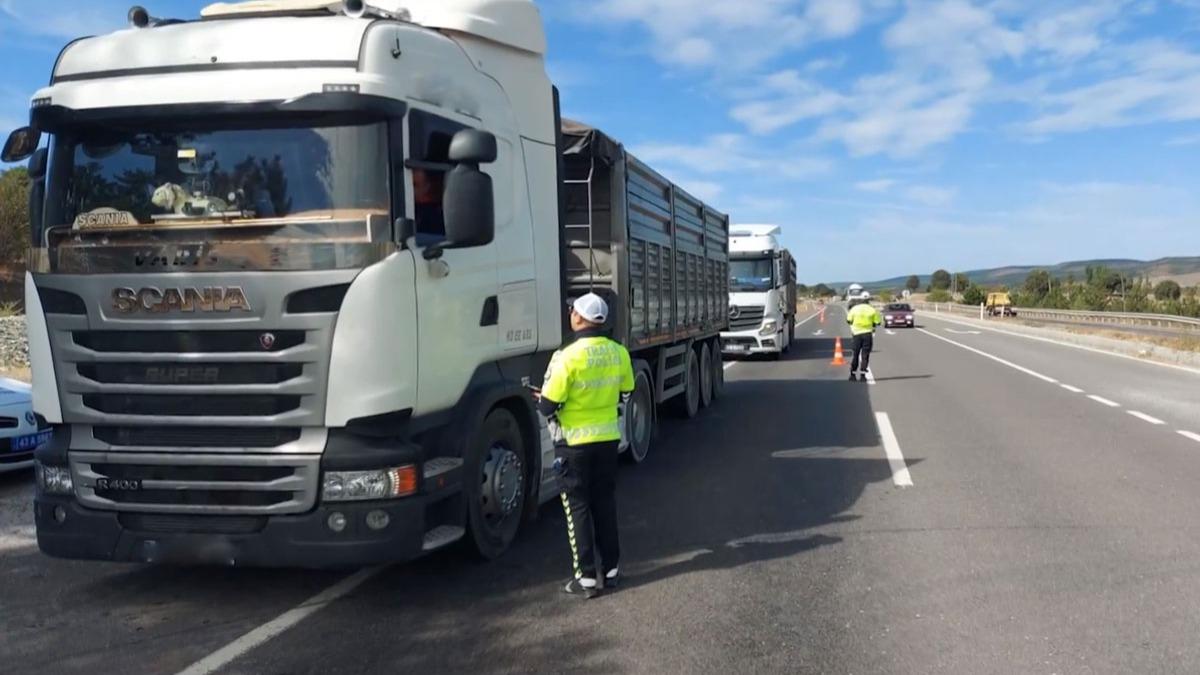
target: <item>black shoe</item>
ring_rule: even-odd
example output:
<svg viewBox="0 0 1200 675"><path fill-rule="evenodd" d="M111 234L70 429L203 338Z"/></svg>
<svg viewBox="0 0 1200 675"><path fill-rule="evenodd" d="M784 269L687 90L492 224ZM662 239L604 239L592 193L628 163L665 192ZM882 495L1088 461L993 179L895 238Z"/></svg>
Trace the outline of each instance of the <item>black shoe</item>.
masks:
<svg viewBox="0 0 1200 675"><path fill-rule="evenodd" d="M865 374L860 374L859 377L859 381L862 382L867 382L867 378Z"/></svg>
<svg viewBox="0 0 1200 675"><path fill-rule="evenodd" d="M607 589L615 589L620 585L621 575L617 568L606 573L604 579L604 587Z"/></svg>
<svg viewBox="0 0 1200 675"><path fill-rule="evenodd" d="M853 382L857 381L857 377L855 373L852 372L849 377L849 382Z"/></svg>
<svg viewBox="0 0 1200 675"><path fill-rule="evenodd" d="M565 593L590 599L594 598L599 595L599 588L596 586L584 586L581 579L571 579L563 589Z"/></svg>

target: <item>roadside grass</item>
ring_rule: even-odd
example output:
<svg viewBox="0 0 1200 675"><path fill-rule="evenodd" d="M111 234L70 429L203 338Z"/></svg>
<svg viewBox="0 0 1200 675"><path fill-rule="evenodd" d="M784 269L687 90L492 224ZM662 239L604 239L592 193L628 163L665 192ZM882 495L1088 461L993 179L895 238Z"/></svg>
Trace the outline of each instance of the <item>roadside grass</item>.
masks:
<svg viewBox="0 0 1200 675"><path fill-rule="evenodd" d="M28 383L32 381L31 370L29 366L4 365L6 366L0 366L0 377L4 377L17 380Z"/></svg>

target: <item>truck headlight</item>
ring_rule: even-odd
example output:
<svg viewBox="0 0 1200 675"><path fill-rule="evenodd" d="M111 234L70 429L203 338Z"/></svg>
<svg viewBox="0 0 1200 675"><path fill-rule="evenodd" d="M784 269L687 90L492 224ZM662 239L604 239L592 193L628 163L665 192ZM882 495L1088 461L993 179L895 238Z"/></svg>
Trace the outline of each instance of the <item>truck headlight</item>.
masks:
<svg viewBox="0 0 1200 675"><path fill-rule="evenodd" d="M322 494L323 501L331 502L362 501L392 499L409 496L417 492L417 469L413 464L394 468L363 471L329 471L324 474Z"/></svg>
<svg viewBox="0 0 1200 675"><path fill-rule="evenodd" d="M762 336L774 335L778 330L778 322L772 318L764 322L762 327L759 332Z"/></svg>
<svg viewBox="0 0 1200 675"><path fill-rule="evenodd" d="M45 465L39 462L35 462L35 474L38 487L45 493L63 495L73 494L73 483L70 471L68 467Z"/></svg>

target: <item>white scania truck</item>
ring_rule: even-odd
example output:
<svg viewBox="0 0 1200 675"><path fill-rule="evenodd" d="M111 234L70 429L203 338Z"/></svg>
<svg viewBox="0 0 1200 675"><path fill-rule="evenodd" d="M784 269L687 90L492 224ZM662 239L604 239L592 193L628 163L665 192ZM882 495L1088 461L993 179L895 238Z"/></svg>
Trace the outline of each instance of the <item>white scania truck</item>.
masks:
<svg viewBox="0 0 1200 675"><path fill-rule="evenodd" d="M157 19L135 6L129 30L70 43L32 103L31 124L8 137L4 159L30 159L33 251L26 292L35 409L54 427L53 439L36 453L36 526L42 552L66 558L266 566L354 566L407 559L463 539L490 558L507 549L521 524L558 491L551 443L528 392L565 338L565 302L589 290L607 295L613 308L610 329L634 354L637 387L626 409L628 455L640 462L649 450L657 404L668 401L689 417L722 391L719 333L728 325L728 218L674 186L598 130L560 120L557 93L545 74L543 22L531 0L265 0L209 6L198 20Z"/></svg>
<svg viewBox="0 0 1200 675"><path fill-rule="evenodd" d="M731 355L766 354L776 359L789 348L794 339L796 304L796 264L789 251L781 246L778 240L782 228L775 225L735 225L731 230L730 255L730 290L729 327L721 336L724 353Z"/></svg>

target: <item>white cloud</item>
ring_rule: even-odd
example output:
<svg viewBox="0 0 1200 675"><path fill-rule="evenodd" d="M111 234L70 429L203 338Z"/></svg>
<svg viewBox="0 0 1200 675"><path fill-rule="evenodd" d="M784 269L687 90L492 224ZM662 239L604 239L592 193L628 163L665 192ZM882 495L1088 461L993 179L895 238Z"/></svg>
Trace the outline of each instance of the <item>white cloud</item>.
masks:
<svg viewBox="0 0 1200 675"><path fill-rule="evenodd" d="M1186 146L1200 144L1200 134L1177 136L1168 140L1165 145L1172 146Z"/></svg>
<svg viewBox="0 0 1200 675"><path fill-rule="evenodd" d="M797 70L784 70L766 76L760 79L756 88L760 95L771 94L771 98L750 101L736 105L731 111L731 116L755 134L769 134L803 120L824 116L842 107L846 101L844 97L802 77Z"/></svg>
<svg viewBox="0 0 1200 675"><path fill-rule="evenodd" d="M957 189L925 185L913 185L904 190L904 196L910 200L931 207L945 207L953 202L957 194Z"/></svg>
<svg viewBox="0 0 1200 675"><path fill-rule="evenodd" d="M765 148L758 145L749 137L739 134L720 134L709 137L701 143L647 143L634 146L633 154L656 167L664 166L684 169L689 173L702 175L751 174L775 181L781 179L802 180L826 173L832 164L824 158L800 155L792 152L790 148Z"/></svg>
<svg viewBox="0 0 1200 675"><path fill-rule="evenodd" d="M60 3L10 0L0 0L0 18L15 22L23 33L63 40L109 32L124 27L129 3L122 3L111 0L97 0L86 3L77 3L69 9L62 7Z"/></svg>
<svg viewBox="0 0 1200 675"><path fill-rule="evenodd" d="M854 187L858 190L866 192L879 193L887 193L891 188L897 184L897 181L893 179L875 179L877 180L862 181L855 183Z"/></svg>
<svg viewBox="0 0 1200 675"><path fill-rule="evenodd" d="M831 37L843 37L856 33L863 20L863 11L858 0L810 0L806 12L806 17L815 24L824 35Z"/></svg>

